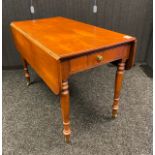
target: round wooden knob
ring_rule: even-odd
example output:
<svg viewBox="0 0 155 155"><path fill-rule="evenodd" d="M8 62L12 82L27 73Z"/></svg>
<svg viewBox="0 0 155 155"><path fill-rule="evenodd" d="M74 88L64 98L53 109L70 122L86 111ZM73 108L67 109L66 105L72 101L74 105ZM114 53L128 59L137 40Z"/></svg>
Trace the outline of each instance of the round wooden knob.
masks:
<svg viewBox="0 0 155 155"><path fill-rule="evenodd" d="M96 59L99 63L100 62L103 60L103 56L99 55L96 57Z"/></svg>

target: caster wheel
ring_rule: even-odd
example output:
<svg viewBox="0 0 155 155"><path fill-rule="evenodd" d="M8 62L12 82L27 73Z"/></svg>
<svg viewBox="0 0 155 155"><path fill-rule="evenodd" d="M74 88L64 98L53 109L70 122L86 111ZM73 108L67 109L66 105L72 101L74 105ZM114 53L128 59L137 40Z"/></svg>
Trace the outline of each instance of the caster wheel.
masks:
<svg viewBox="0 0 155 155"><path fill-rule="evenodd" d="M111 118L115 118L113 119L117 118L118 115L116 114L111 116L113 117Z"/></svg>
<svg viewBox="0 0 155 155"><path fill-rule="evenodd" d="M30 84L30 82L27 82L27 86L31 85Z"/></svg>
<svg viewBox="0 0 155 155"><path fill-rule="evenodd" d="M70 135L65 135L64 139L65 137L65 142L69 144L71 143L70 140Z"/></svg>
<svg viewBox="0 0 155 155"><path fill-rule="evenodd" d="M118 114L117 116L117 111L115 110L113 110L112 114L112 118L115 118L113 119L117 118Z"/></svg>

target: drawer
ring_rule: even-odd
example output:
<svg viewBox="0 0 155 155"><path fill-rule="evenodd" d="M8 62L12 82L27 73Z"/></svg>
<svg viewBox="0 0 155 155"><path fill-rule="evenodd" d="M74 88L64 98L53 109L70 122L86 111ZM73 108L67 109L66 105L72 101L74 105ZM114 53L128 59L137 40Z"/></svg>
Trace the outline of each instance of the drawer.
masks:
<svg viewBox="0 0 155 155"><path fill-rule="evenodd" d="M126 44L127 45L122 45L108 49L98 51L91 53L89 53L85 54L85 55L70 59L69 62L70 74L82 71L87 69L92 68L96 66L111 62L116 60L123 59L127 59L129 55L130 47L130 45Z"/></svg>
<svg viewBox="0 0 155 155"><path fill-rule="evenodd" d="M97 66L98 65L103 64L117 60L121 59L122 58L128 58L129 54L130 46L128 45L121 45L123 46L116 47L109 49L108 49L101 51L93 53L88 55L88 65L89 67L93 66Z"/></svg>
<svg viewBox="0 0 155 155"><path fill-rule="evenodd" d="M85 56L79 56L81 57L74 58L69 61L70 63L70 72L72 73L84 70L88 68L88 61L87 63L88 58L87 55L83 55Z"/></svg>

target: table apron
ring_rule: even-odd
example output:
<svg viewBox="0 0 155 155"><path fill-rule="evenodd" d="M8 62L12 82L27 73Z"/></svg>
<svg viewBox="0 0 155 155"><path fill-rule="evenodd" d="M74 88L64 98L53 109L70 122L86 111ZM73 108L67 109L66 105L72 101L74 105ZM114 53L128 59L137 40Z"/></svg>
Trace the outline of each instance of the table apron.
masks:
<svg viewBox="0 0 155 155"><path fill-rule="evenodd" d="M96 51L91 53L69 59L65 61L67 61L69 66L69 73L70 75L75 73L79 72L96 67L107 63L115 61L121 59L127 59L129 58L130 48L130 44L123 44L125 45L120 45L116 47L111 48L103 50ZM100 58L102 60L97 60Z"/></svg>

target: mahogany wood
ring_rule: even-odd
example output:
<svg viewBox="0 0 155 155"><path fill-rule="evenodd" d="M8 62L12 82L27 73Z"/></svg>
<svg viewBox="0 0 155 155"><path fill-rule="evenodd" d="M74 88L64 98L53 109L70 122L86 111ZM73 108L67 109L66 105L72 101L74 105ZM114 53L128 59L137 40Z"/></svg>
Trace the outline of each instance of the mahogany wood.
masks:
<svg viewBox="0 0 155 155"><path fill-rule="evenodd" d="M61 107L63 122L64 128L63 133L65 137L66 142L69 143L70 141L70 136L71 132L70 127L70 121L69 114L70 110L69 97L68 82L69 81L63 81L62 84L61 100Z"/></svg>
<svg viewBox="0 0 155 155"><path fill-rule="evenodd" d="M105 64L109 62L110 62L121 59L121 58L126 59L129 57L130 49L130 45L126 44L124 45L123 45L111 48L110 49L100 50L99 51L87 54L78 57L72 58L69 60L70 66L70 74L73 74L77 72L83 71L87 69L93 68L100 65ZM102 56L103 59L100 61L97 60L98 55L99 56Z"/></svg>
<svg viewBox="0 0 155 155"><path fill-rule="evenodd" d="M117 117L117 114L119 106L119 98L122 85L123 76L125 67L125 62L123 61L119 63L117 68L115 82L114 98L114 102L112 108L112 117L115 118Z"/></svg>
<svg viewBox="0 0 155 155"><path fill-rule="evenodd" d="M21 32L16 30L17 29L12 28L12 31L15 44L17 49L22 56L31 66L39 75L49 87L55 94L59 94L60 92L60 71L59 73L60 68L60 64L58 60L56 60L46 52L37 44L37 45L30 40L30 39L25 37Z"/></svg>
<svg viewBox="0 0 155 155"><path fill-rule="evenodd" d="M125 69L127 70L132 69L130 68L134 65L136 54L137 44L137 40L133 41L135 42L131 42L131 46L129 54L130 54L128 60L127 60Z"/></svg>
<svg viewBox="0 0 155 155"><path fill-rule="evenodd" d="M115 91L113 109L113 116L116 116L118 108L118 103L120 92L123 75L124 67L127 69L130 69L134 63L136 50L136 38L94 26L90 25L70 19L62 17L53 17L55 18L50 18L34 20L20 21L11 23L11 28L15 44L17 49L22 56L25 61L24 62L26 77L29 78L28 76L27 61L32 67L44 81L55 94L59 94L61 99L61 106L62 116L64 128L63 133L67 142L69 142L71 133L70 124L69 112L70 110L68 80L71 75L75 73L99 66L117 60L122 60L118 67L115 84ZM125 59L127 62L125 67Z"/></svg>

